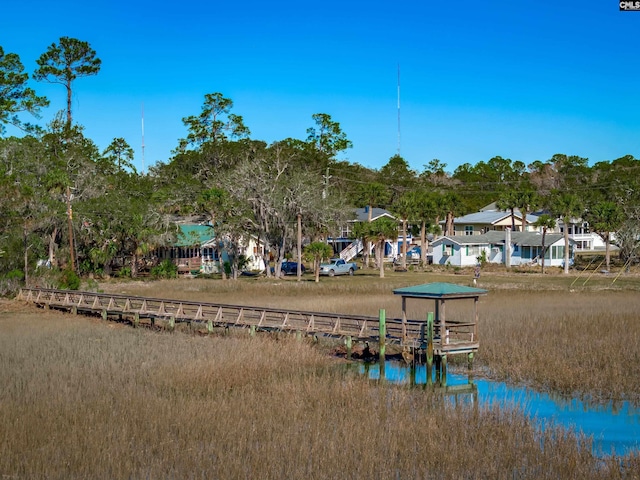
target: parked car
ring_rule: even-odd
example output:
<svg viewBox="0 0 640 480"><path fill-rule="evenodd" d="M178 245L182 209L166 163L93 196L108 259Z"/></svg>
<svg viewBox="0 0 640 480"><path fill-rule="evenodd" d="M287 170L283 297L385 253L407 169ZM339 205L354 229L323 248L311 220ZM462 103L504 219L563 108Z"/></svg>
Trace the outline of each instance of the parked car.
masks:
<svg viewBox="0 0 640 480"><path fill-rule="evenodd" d="M326 275L331 276L338 275L342 275L346 274L353 275L357 268L357 264L352 262L347 262L340 258L335 258L330 261L330 263L320 264L320 275Z"/></svg>
<svg viewBox="0 0 640 480"><path fill-rule="evenodd" d="M298 263L290 261L284 261L281 266L281 275L297 275L297 269ZM304 264L301 264L301 270L304 274L306 269ZM275 268L271 266L271 270L275 275Z"/></svg>

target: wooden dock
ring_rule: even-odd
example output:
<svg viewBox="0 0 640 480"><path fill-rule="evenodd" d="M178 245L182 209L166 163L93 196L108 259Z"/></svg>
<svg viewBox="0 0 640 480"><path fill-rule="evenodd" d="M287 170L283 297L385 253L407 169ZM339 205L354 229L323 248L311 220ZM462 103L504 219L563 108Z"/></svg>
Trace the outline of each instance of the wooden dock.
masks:
<svg viewBox="0 0 640 480"><path fill-rule="evenodd" d="M357 341L379 342L380 322L379 317L281 309L261 307L145 297L117 294L111 294L38 288L22 288L17 299L37 304L42 307L68 311L73 313L98 315L105 319L115 319L127 321L136 326L142 321L160 322L172 329L178 324L185 323L211 331L217 327L315 335L340 339L349 337ZM386 343L401 345L403 330L402 319L386 319ZM410 338L417 342L422 330L420 325L424 322L410 321L405 324Z"/></svg>
<svg viewBox="0 0 640 480"><path fill-rule="evenodd" d="M43 307L62 310L77 314L99 315L105 320L129 321L135 328L143 323L174 330L178 324L186 324L191 327L211 334L217 329L247 329L252 335L260 331L281 332L298 336L326 337L343 340L350 358L354 341L377 343L380 362L384 362L386 345L398 345L407 363L414 362L417 357L425 356L429 374L434 363L437 377L441 374L446 385L447 355L467 354L471 369L474 353L479 349L477 304L479 296L486 294L484 290L448 284L428 284L395 290L395 294L402 296L402 318L386 318L385 310L379 310L379 317L358 315L281 309L252 306L144 297L120 294L112 294L39 288L22 288L17 298ZM445 301L473 299L473 312L470 318L445 321ZM424 320L407 319L406 309L407 299L434 300L435 313L426 311Z"/></svg>

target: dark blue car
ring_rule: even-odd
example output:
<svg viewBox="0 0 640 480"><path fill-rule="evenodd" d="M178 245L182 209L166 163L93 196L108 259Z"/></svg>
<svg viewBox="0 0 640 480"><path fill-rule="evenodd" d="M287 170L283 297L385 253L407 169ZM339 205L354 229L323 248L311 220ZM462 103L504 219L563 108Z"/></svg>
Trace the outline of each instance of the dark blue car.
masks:
<svg viewBox="0 0 640 480"><path fill-rule="evenodd" d="M282 263L281 270L281 274L286 275L297 275L297 270L298 262L285 261ZM304 264L301 264L301 270L303 274L305 272L305 268Z"/></svg>

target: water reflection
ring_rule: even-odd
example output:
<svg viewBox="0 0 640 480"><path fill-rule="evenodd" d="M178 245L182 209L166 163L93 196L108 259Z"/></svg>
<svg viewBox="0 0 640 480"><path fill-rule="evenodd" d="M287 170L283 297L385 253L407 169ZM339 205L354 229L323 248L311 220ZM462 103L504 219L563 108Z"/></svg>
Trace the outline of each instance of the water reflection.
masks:
<svg viewBox="0 0 640 480"><path fill-rule="evenodd" d="M640 450L640 409L632 406L627 402L619 402L602 405L594 405L575 399L541 393L525 387L520 387L478 378L471 380L465 375L456 374L449 371L446 378L447 390L451 393L470 395L469 401L492 405L497 404L504 407L518 406L530 417L539 420L542 424L551 422L579 431L593 438L594 453L599 454L614 454L623 455L632 450ZM383 379L396 383L410 385L427 385L426 365L418 365L412 369L401 363L391 361L387 361L383 368ZM359 371L371 379L380 379L380 364L359 364ZM436 379L432 377L432 382L436 385Z"/></svg>

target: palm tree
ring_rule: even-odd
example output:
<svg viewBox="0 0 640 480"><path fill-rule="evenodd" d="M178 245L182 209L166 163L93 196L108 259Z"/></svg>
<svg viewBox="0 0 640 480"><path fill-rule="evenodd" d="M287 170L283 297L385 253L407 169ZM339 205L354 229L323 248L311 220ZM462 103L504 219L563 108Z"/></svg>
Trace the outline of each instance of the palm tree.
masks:
<svg viewBox="0 0 640 480"><path fill-rule="evenodd" d="M415 209L415 204L417 200L414 191L403 194L401 197L399 197L392 207L395 214L401 219L402 225L402 236L403 240L402 247L402 253L401 266L403 270L406 269L407 243L407 224Z"/></svg>
<svg viewBox="0 0 640 480"><path fill-rule="evenodd" d="M428 248L428 241L426 236L427 232L427 227L431 227L436 223L437 209L435 198L425 190L416 191L410 192L411 201L413 206L412 215L413 220L420 223L421 266L426 266L426 259Z"/></svg>
<svg viewBox="0 0 640 480"><path fill-rule="evenodd" d="M454 235L454 219L456 215L462 212L462 202L460 196L453 192L448 192L439 199L439 208L446 217L445 228L445 235Z"/></svg>
<svg viewBox="0 0 640 480"><path fill-rule="evenodd" d="M611 232L615 232L622 224L624 220L624 215L622 209L617 203L609 201L601 201L588 210L586 216L591 228L601 236L605 242L605 251L606 267L608 271L610 267L610 242Z"/></svg>
<svg viewBox="0 0 640 480"><path fill-rule="evenodd" d="M516 193L512 191L508 191L502 193L496 203L496 206L499 210L508 211L510 212L512 228L512 231L516 231L515 224L515 208L517 208L517 202L518 204Z"/></svg>
<svg viewBox="0 0 640 480"><path fill-rule="evenodd" d="M575 194L567 193L563 193L553 198L552 203L552 208L562 219L564 226L563 230L564 238L564 274L569 274L569 240L568 227L571 220L573 218L579 217L583 212L583 206L581 201Z"/></svg>
<svg viewBox="0 0 640 480"><path fill-rule="evenodd" d="M534 225L538 227L542 228L542 272L544 275L545 267L545 257L546 253L545 240L546 234L548 229L553 229L556 225L556 220L548 214L544 214L539 216Z"/></svg>
<svg viewBox="0 0 640 480"><path fill-rule="evenodd" d="M517 193L516 198L516 202L515 206L520 210L522 218L522 232L526 231L527 225L527 214L533 211L538 207L539 203L539 198L536 192L530 189L521 190L521 191Z"/></svg>
<svg viewBox="0 0 640 480"><path fill-rule="evenodd" d="M370 182L362 185L359 190L358 195L361 204L366 206L368 209L368 222L372 222L372 211L373 207L382 205L388 201L389 195L389 190L384 184L377 182ZM367 240L365 247L364 257L365 255L364 263L367 268L369 267L369 260L371 248L371 243Z"/></svg>
<svg viewBox="0 0 640 480"><path fill-rule="evenodd" d="M367 240L375 242L378 261L380 272L380 278L384 278L384 252L385 242L388 240L395 240L398 236L398 225L396 221L388 217L382 217L368 224L369 230L367 236Z"/></svg>
<svg viewBox="0 0 640 480"><path fill-rule="evenodd" d="M304 256L306 260L312 262L315 276L315 282L319 283L320 265L322 260L330 258L333 253L333 250L331 246L323 242L312 242L304 247Z"/></svg>

